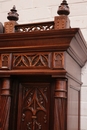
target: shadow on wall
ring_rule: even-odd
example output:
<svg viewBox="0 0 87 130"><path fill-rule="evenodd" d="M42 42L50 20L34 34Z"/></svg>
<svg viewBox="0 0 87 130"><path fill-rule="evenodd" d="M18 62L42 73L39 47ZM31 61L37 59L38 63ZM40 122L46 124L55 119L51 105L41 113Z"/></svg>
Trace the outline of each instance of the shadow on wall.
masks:
<svg viewBox="0 0 87 130"><path fill-rule="evenodd" d="M3 33L4 28L2 23L0 21L0 33Z"/></svg>

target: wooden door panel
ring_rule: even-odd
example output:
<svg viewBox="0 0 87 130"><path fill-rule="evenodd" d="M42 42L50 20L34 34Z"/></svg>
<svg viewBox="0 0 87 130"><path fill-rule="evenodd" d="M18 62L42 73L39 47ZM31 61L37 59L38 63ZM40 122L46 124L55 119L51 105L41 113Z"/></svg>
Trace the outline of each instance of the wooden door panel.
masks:
<svg viewBox="0 0 87 130"><path fill-rule="evenodd" d="M18 110L18 125L17 130L45 130L49 130L49 116L50 100L50 84L48 83L21 83L19 86L19 93Z"/></svg>

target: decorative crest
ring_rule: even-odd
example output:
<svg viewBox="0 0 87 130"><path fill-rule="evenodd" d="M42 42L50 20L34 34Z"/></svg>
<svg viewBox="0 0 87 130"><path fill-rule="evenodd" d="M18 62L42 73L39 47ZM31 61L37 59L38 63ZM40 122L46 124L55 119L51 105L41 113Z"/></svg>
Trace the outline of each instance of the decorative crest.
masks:
<svg viewBox="0 0 87 130"><path fill-rule="evenodd" d="M11 21L16 21L20 18L18 18L19 14L17 12L15 5L13 7L8 14L7 19Z"/></svg>
<svg viewBox="0 0 87 130"><path fill-rule="evenodd" d="M66 0L63 0L60 6L59 7L58 11L56 12L60 15L69 15L70 13L68 4Z"/></svg>

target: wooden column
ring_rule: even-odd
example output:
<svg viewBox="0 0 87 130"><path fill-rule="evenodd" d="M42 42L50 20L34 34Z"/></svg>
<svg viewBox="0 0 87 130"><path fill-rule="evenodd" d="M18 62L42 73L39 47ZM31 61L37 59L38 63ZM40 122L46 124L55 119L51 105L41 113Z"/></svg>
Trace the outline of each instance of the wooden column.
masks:
<svg viewBox="0 0 87 130"><path fill-rule="evenodd" d="M66 120L67 112L67 89L66 80L57 80L56 83L55 88L55 92L54 97L55 97L54 112L54 130L66 130L66 125L67 121L66 123L67 118Z"/></svg>
<svg viewBox="0 0 87 130"><path fill-rule="evenodd" d="M0 122L1 126L0 125L1 129L2 130L9 130L9 120L10 108L11 100L10 87L10 79L8 78L3 78L2 83L1 96L1 101L0 110L1 108L0 113L0 120L1 124Z"/></svg>

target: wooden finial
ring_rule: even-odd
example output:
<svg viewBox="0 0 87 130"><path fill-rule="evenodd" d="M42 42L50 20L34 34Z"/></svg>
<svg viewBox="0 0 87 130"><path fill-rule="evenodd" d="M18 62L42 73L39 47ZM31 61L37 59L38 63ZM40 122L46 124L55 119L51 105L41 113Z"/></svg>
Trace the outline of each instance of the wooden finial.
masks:
<svg viewBox="0 0 87 130"><path fill-rule="evenodd" d="M58 11L56 12L60 15L69 15L70 14L69 7L66 0L63 0L63 1L59 7Z"/></svg>
<svg viewBox="0 0 87 130"><path fill-rule="evenodd" d="M70 13L69 7L67 1L65 0L63 0L60 6L59 7L57 12L59 16L56 16L54 22L55 20L55 29L61 29L70 28L70 21L68 17L68 16Z"/></svg>
<svg viewBox="0 0 87 130"><path fill-rule="evenodd" d="M18 24L17 23L16 20L17 22L19 18L19 14L17 12L15 5L13 7L8 14L7 18L9 21L10 22L6 22L4 23L5 29L5 33L11 33L15 32L14 26Z"/></svg>
<svg viewBox="0 0 87 130"><path fill-rule="evenodd" d="M11 21L16 21L20 18L18 18L19 14L17 12L15 5L13 7L8 14L7 19Z"/></svg>

